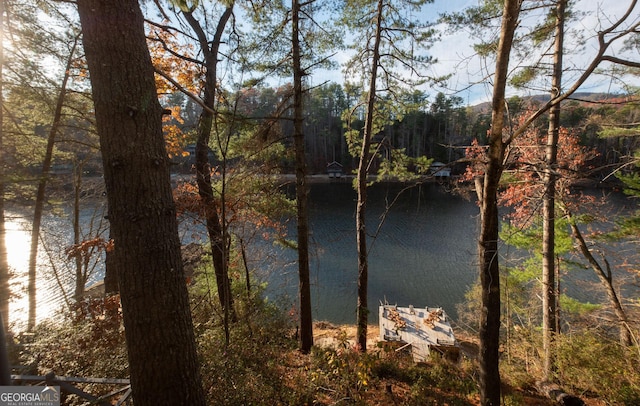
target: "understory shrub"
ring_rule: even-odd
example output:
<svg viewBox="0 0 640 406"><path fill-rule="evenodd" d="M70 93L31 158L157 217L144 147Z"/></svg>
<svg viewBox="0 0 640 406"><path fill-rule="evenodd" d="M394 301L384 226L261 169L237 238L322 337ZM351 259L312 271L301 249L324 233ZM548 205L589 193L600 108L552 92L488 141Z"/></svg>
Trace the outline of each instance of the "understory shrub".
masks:
<svg viewBox="0 0 640 406"><path fill-rule="evenodd" d="M228 340L224 325L224 316L217 295L211 293L214 279L210 271L204 270L197 278L191 289L192 306L196 337L198 344L203 384L209 404L222 405L241 405L304 404L308 402L311 396L298 377L287 373L296 361L287 359L287 355L296 352L295 326L278 305L263 299L264 285L253 286L248 292L246 282L239 278L234 279L232 289L237 320L228 322Z"/></svg>
<svg viewBox="0 0 640 406"><path fill-rule="evenodd" d="M350 342L345 331L340 331L337 336L337 344L333 347L322 348L314 347L312 354L312 362L311 383L318 388L330 389L334 399L342 399L354 402L362 401L364 392L373 385L376 378L373 374L373 368L379 360L378 353L362 353L357 351L355 345Z"/></svg>
<svg viewBox="0 0 640 406"><path fill-rule="evenodd" d="M604 399L612 404L629 405L640 405L640 357L637 347L623 347L616 341L587 331L580 333L558 336L557 374L561 385L576 394L591 394Z"/></svg>
<svg viewBox="0 0 640 406"><path fill-rule="evenodd" d="M127 353L119 297L111 296L106 298L96 299L87 299L75 305L73 309L58 320L49 321L38 324L32 334L22 334L17 336L12 344L13 365L20 365L20 374L45 375L51 372L58 376L75 377L116 378L129 379ZM78 388L95 395L105 394L116 388L105 384L73 384ZM65 405L73 405L86 403L73 395L63 398Z"/></svg>
<svg viewBox="0 0 640 406"><path fill-rule="evenodd" d="M454 406L457 405L462 406L473 405L472 399L477 393L477 385L469 374L459 365L453 364L446 360L434 355L428 364L419 364L414 367L416 370L415 374L416 378L415 382L411 386L411 394L408 405L440 405L445 404Z"/></svg>

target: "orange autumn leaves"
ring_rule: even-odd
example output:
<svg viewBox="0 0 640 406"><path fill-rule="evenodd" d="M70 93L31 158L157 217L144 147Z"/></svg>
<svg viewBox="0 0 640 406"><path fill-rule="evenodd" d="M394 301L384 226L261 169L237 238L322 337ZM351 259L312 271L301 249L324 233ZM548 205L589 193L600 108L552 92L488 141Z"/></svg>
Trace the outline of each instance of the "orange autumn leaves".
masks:
<svg viewBox="0 0 640 406"><path fill-rule="evenodd" d="M107 240L101 237L97 237L92 239L91 239L80 242L80 243L69 246L65 251L68 259L76 258L78 257L82 258L86 258L92 256L95 252L103 250L106 252L110 252L113 250L114 244L112 239Z"/></svg>
<svg viewBox="0 0 640 406"><path fill-rule="evenodd" d="M263 198L257 198L257 194L250 189L239 189L233 188L227 192L231 195L225 199L225 213L227 222L235 227L248 227L254 230L261 230L261 237L266 240L274 239L279 240L284 239L287 233L286 225L281 222L281 218L275 215L271 216L265 213L274 213L275 209L265 208L266 205L283 203L281 201L268 196ZM181 182L174 188L173 195L178 215L193 214L194 222L201 221L207 208L203 204L197 185L191 182ZM218 214L222 215L221 199L217 201ZM219 173L212 171L212 178L218 177Z"/></svg>
<svg viewBox="0 0 640 406"><path fill-rule="evenodd" d="M532 220L540 208L546 186L543 181L544 173L546 169L546 146L547 136L546 129L532 126L520 136L515 138L508 146L505 155L503 180L504 186L499 195L499 204L511 208L507 216L515 225L525 226ZM557 150L557 162L553 169L556 179L556 199L562 204L570 208L594 202L590 198L572 193L570 186L580 179L585 177L590 169L590 161L598 156L595 150L582 146L578 136L567 128L560 127ZM466 150L466 158L471 162L462 178L465 182L484 174L484 162L485 148L474 139L473 145ZM524 113L517 118L516 128L524 122L530 114Z"/></svg>
<svg viewBox="0 0 640 406"><path fill-rule="evenodd" d="M189 44L181 43L178 37L170 32L155 26L150 26L148 34L148 45L154 67L158 71L170 77L184 90L192 94L198 94L204 83L202 67L195 57L194 48L193 44ZM160 75L156 75L156 84L157 90L160 95L164 95L169 94L177 90L176 85Z"/></svg>
<svg viewBox="0 0 640 406"><path fill-rule="evenodd" d="M193 56L193 44L181 44L178 38L171 33L158 27L151 26L148 33L148 44L153 64L156 70L164 75L156 75L156 86L159 96L168 95L181 89L193 94L197 94L202 86L202 71ZM165 113L163 117L163 129L167 150L169 157L185 156L189 154L184 151L184 147L188 142L188 137L183 128L184 121L181 116L181 106L175 105L165 106ZM174 82L167 80L164 76L171 77ZM170 100L168 97L163 100Z"/></svg>
<svg viewBox="0 0 640 406"><path fill-rule="evenodd" d="M163 131L167 152L170 158L180 156L189 156L188 152L184 151L184 147L188 142L188 134L184 132L180 125L184 123L184 120L180 117L181 107L179 106L174 106L166 110L171 112L163 116Z"/></svg>
<svg viewBox="0 0 640 406"><path fill-rule="evenodd" d="M205 80L205 67L193 43L187 43L176 34L159 25L148 27L148 45L156 72L156 85L159 96L166 102L183 103L184 97L172 97L176 92L180 92L193 99L202 94ZM242 169L225 168L224 199L220 198L218 192L216 206L220 217L224 216L224 221L234 227L249 227L253 229L275 234L278 239L287 232L281 224L270 217L279 218L279 211L270 206L268 196L273 195L273 191L269 191L262 197L255 191L265 186L255 184L257 177L244 174ZM186 126L181 114L181 106L165 105L165 114L163 118L163 127L167 151L170 157L187 156L184 147L195 140L195 131ZM178 214L191 214L196 222L201 221L206 210L211 209L203 205L197 184L190 182L183 182L174 187L174 199ZM254 112L256 106L249 103L259 100L259 93L254 89L248 89L236 107L236 112L248 114ZM211 178L214 185L222 178L215 165L211 170ZM223 91L216 92L220 104L226 105ZM273 204L278 203L276 199L271 199ZM199 99L194 104L200 104Z"/></svg>

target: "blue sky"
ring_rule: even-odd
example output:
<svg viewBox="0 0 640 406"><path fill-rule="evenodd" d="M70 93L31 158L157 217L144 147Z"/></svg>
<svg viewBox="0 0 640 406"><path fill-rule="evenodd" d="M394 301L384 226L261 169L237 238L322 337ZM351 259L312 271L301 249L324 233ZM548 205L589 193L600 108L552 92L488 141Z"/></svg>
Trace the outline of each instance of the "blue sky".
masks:
<svg viewBox="0 0 640 406"><path fill-rule="evenodd" d="M438 63L432 67L432 74L437 75L455 72L446 88L436 89L425 88L426 93L433 98L438 91L462 97L465 104L471 105L490 100L492 89L489 81L474 85L469 85L492 73L495 62L474 57L473 45L474 41L464 29L456 33L444 35L442 41L435 43L428 53L438 58ZM569 26L565 49L566 54L564 66L567 71L563 78L564 89L572 85L580 72L591 60L597 49L597 39L594 33L603 28L608 27L613 20L622 15L629 5L630 0L573 0L574 9L587 13ZM425 19L433 20L442 11L459 11L469 6L476 5L483 0L435 0L434 3L425 5L423 12ZM619 79L608 76L596 75L579 90L591 92L620 92L622 83ZM326 80L342 82L342 75L338 70L329 72L317 72L313 79L314 85ZM519 59L513 56L511 66L535 62L536 56L530 55ZM509 89L509 96L518 94L523 95L544 93L540 90L520 91ZM526 30L535 23L533 18L522 18L521 29ZM340 63L348 58L347 53L341 53L334 58ZM640 18L640 12L636 11L630 22L637 23ZM618 45L609 54L621 56ZM626 78L640 87L640 80L636 78ZM631 57L640 62L640 57L636 51ZM585 37L579 40L576 34L579 30ZM540 89L546 88L542 82Z"/></svg>

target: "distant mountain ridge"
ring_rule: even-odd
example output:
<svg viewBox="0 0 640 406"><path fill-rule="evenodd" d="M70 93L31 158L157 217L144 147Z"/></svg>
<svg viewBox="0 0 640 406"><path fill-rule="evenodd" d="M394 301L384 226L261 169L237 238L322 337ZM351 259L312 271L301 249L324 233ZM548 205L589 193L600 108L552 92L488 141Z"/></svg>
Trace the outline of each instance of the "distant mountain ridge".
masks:
<svg viewBox="0 0 640 406"><path fill-rule="evenodd" d="M587 103L601 102L609 99L613 102L617 102L621 98L625 98L630 95L624 94L616 94L597 92L576 92L564 102L575 101ZM544 103L550 100L550 94L537 94L539 95L523 96L515 95L507 98L507 101L518 98L524 101L532 101ZM475 112L482 113L491 112L491 102L484 102L469 107Z"/></svg>

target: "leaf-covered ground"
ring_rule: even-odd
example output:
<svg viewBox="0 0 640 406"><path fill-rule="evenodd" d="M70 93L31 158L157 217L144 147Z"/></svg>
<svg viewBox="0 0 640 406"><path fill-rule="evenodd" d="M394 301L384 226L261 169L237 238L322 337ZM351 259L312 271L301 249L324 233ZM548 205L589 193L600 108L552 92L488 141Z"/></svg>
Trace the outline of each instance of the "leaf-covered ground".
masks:
<svg viewBox="0 0 640 406"><path fill-rule="evenodd" d="M314 404L324 404L403 405L415 404L418 397L424 404L435 405L480 405L480 399L477 389L471 393L460 393L455 385L442 382L431 387L420 396L416 396L415 387L412 382L390 376L376 379L373 383L360 393L360 397L355 399L345 395L341 399L332 388L325 388L327 396L319 396ZM345 337L349 346L355 344L356 328L351 325L335 325L324 322L317 322L314 326L314 344L319 347L326 348L335 348L345 344ZM529 405L544 406L557 404L536 392L534 388L514 388L505 386L503 390L505 397L505 405ZM291 351L287 368L293 370L306 370L312 368L310 358L295 351ZM477 346L470 337L458 337L462 350L462 357L472 364ZM381 351L379 343L379 332L377 326L368 326L368 353ZM438 368L437 363L427 363L414 365L408 356L403 360L398 361L400 367L413 368L422 368L426 370ZM593 399L584 399L586 406L602 406L606 404L602 401ZM443 379L451 379L450 374ZM290 371L285 373L296 374Z"/></svg>

